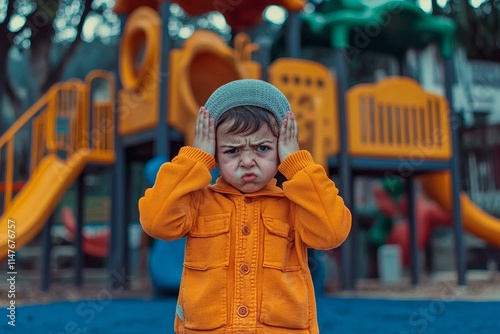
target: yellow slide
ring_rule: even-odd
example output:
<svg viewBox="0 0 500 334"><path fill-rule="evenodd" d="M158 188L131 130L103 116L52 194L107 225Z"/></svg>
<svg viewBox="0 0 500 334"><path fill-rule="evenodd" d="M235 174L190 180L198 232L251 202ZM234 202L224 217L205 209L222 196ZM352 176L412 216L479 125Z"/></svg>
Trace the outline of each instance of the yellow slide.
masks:
<svg viewBox="0 0 500 334"><path fill-rule="evenodd" d="M463 228L470 233L480 238L497 247L500 247L500 220L490 215L474 204L463 191L460 195L462 214L462 220ZM451 213L452 207L451 184L451 174L448 172L439 172L441 173L430 174L419 177L425 192L445 209Z"/></svg>
<svg viewBox="0 0 500 334"><path fill-rule="evenodd" d="M66 191L76 179L82 171L86 164L93 160L93 153L84 149L80 149L65 161L59 158L55 154L48 155L42 159L28 181L14 199L11 206L1 215L0 222L2 231L8 231L7 224L10 225L9 230L15 232L15 250L18 250L36 236L42 228ZM5 258L8 252L8 233L0 233L0 259Z"/></svg>

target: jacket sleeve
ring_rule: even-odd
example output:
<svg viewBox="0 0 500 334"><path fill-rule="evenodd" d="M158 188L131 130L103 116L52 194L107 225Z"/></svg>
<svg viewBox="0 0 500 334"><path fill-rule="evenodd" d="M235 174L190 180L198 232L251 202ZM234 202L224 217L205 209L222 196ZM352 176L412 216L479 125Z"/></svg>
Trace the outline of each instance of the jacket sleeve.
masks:
<svg viewBox="0 0 500 334"><path fill-rule="evenodd" d="M164 163L158 172L154 186L146 190L144 196L138 201L140 222L145 232L155 238L166 240L172 240L184 237L189 232L196 218L201 195L200 190L208 186L211 180L210 170L215 167L215 160L210 154L195 148L186 146L181 149L176 157L170 162Z"/></svg>
<svg viewBox="0 0 500 334"><path fill-rule="evenodd" d="M338 194L338 190L333 181L329 178L321 165L315 164L311 155L308 151L302 150L291 155L284 160L279 167L280 172L288 179L283 184L283 189L286 197L296 204L295 223L295 228L305 243L310 247L318 249L329 249L337 247L347 238L351 228L352 219L350 211L345 205L343 200Z"/></svg>

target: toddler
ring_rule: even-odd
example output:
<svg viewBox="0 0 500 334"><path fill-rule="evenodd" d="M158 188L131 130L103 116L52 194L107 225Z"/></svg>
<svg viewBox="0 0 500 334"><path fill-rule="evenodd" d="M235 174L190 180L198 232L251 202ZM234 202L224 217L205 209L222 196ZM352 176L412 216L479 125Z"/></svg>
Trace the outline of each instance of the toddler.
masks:
<svg viewBox="0 0 500 334"><path fill-rule="evenodd" d="M140 221L144 230L155 239L172 240L186 237L185 259L174 324L175 333L318 333L315 299L306 250L312 248L325 250L337 247L347 238L351 225L351 213L338 194L338 190L321 165L315 164L310 153L299 149L297 122L284 95L275 86L260 80L244 79L231 82L218 88L199 111L195 127L195 138L192 147L184 146L172 161L162 164L155 183L139 201ZM221 175L212 186L210 172L217 164ZM279 170L286 179L281 188L277 186L275 176Z"/></svg>

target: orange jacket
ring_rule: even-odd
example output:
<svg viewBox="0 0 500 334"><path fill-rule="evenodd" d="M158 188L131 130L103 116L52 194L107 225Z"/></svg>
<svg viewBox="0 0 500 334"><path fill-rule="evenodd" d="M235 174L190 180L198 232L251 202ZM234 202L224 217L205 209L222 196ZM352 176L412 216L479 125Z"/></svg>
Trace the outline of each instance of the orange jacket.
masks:
<svg viewBox="0 0 500 334"><path fill-rule="evenodd" d="M192 147L183 147L172 162L163 164L158 173L155 185L147 190L139 202L140 220L144 230L153 237L165 240L172 240L187 237L184 265L175 321L175 332L180 333L318 333L314 292L307 259L307 247L319 249L330 249L338 246L347 238L351 225L351 214L338 194L338 190L320 165L315 164L309 152L300 151L291 155L280 164L279 170L287 179L282 189L275 185L275 178L265 188L255 193L243 194L219 177L215 185L209 185L211 179L210 170L215 167L215 160L211 155Z"/></svg>

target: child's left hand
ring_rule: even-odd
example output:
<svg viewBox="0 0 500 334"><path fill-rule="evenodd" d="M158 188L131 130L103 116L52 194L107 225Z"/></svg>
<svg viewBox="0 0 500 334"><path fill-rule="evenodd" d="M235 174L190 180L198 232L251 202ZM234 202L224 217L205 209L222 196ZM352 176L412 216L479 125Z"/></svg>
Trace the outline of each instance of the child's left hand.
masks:
<svg viewBox="0 0 500 334"><path fill-rule="evenodd" d="M298 127L297 122L293 113L292 112L288 112L286 117L283 121L280 130L279 138L278 143L278 149L279 157L280 161L284 161L288 156L300 150L298 139Z"/></svg>
<svg viewBox="0 0 500 334"><path fill-rule="evenodd" d="M193 147L200 149L208 153L213 156L215 155L215 136L214 119L210 117L209 111L202 106L199 110L195 126L195 137L193 143Z"/></svg>

